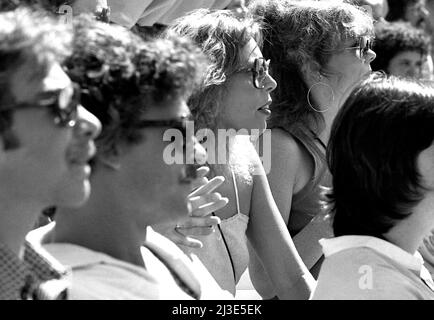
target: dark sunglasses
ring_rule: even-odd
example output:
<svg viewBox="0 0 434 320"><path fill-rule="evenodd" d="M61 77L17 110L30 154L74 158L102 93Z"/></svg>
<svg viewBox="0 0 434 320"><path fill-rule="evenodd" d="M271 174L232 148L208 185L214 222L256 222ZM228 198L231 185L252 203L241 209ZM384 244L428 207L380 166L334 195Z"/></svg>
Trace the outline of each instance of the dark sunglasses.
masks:
<svg viewBox="0 0 434 320"><path fill-rule="evenodd" d="M60 127L73 127L77 121L78 107L80 105L81 91L80 87L76 84L72 84L72 95L69 95L67 89L62 89L54 94L50 93L50 96L44 97L35 102L26 102L13 104L4 108L3 106L0 111L1 113L10 111L12 110L28 108L42 108L40 107L48 108L53 117L53 120L56 125Z"/></svg>
<svg viewBox="0 0 434 320"><path fill-rule="evenodd" d="M185 147L186 141L186 134L187 122L192 120L191 119L190 117L182 117L178 119L156 120L142 120L137 123L136 127L140 129L140 128L155 127L162 127L176 129L180 130L183 135L183 139L184 145Z"/></svg>
<svg viewBox="0 0 434 320"><path fill-rule="evenodd" d="M242 68L235 71L235 73L242 72L252 72L253 80L254 87L257 89L264 89L265 87L265 80L269 71L269 68L270 60L266 60L263 58L257 58L254 60L254 64L252 68Z"/></svg>
<svg viewBox="0 0 434 320"><path fill-rule="evenodd" d="M359 45L357 46L349 47L344 49L359 49L359 58L362 59L363 59L369 50L372 50L373 44L373 39L365 36L359 38Z"/></svg>
<svg viewBox="0 0 434 320"><path fill-rule="evenodd" d="M183 152L186 157L187 133L187 122L192 121L191 117L186 116L178 119L156 120L143 120L138 122L136 126L137 128L160 127L172 129L176 129L181 131L183 138ZM197 178L197 169L202 165L194 164L185 164L180 179L180 183L189 183L193 180Z"/></svg>

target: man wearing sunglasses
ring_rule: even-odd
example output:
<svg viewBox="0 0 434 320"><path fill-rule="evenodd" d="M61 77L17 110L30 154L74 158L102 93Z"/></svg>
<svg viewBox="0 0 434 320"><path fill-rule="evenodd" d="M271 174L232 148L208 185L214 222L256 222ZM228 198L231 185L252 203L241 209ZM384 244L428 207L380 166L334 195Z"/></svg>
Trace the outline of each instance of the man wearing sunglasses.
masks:
<svg viewBox="0 0 434 320"><path fill-rule="evenodd" d="M69 76L82 87L82 103L98 116L104 127L96 142L98 151L92 166L92 192L88 202L83 207L76 209L58 208L54 216L55 222L32 232L34 237L43 237L44 247L62 263L72 267L72 280L70 299L182 299L232 297L220 289L212 277L198 259L190 260L175 244L150 229L151 225L178 221L188 217L187 197L191 198L192 181L196 179L196 166L181 164L168 164L164 156L164 150L171 144L175 144L174 152L187 159L204 155L204 150L196 143L192 135L186 136L185 124L190 112L185 101L197 81L205 64L200 52L188 42L179 38L160 40L145 43L131 32L119 26L99 23L85 17L79 17L74 20L75 41L73 54L65 63ZM222 200L213 198L219 194L208 193L208 197L199 197L201 204L208 205L209 210L217 210ZM162 138L169 128L179 130L184 138L169 142ZM196 154L186 154L183 147L187 142L195 144ZM216 224L217 218L208 217L206 223L211 226ZM190 201L193 211L199 206L198 202ZM200 195L200 190L192 195Z"/></svg>
<svg viewBox="0 0 434 320"><path fill-rule="evenodd" d="M42 249L31 245L25 240L25 236L35 223L39 214L47 207L54 205L75 206L81 205L87 199L90 189L88 177L90 168L87 163L94 153L93 139L100 131L100 124L97 119L80 106L72 83L59 64L61 59L68 54L71 38L71 32L41 13L23 9L0 14L0 209L0 299L60 299L66 297L66 270Z"/></svg>

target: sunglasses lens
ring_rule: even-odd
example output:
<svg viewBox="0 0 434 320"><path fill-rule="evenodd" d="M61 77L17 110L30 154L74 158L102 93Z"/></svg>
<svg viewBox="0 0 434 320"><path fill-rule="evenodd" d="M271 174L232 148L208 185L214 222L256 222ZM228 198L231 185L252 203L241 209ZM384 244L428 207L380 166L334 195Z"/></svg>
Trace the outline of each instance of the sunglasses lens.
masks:
<svg viewBox="0 0 434 320"><path fill-rule="evenodd" d="M364 57L368 51L372 49L372 41L370 39L362 38L363 43L361 43L360 50L361 57Z"/></svg>
<svg viewBox="0 0 434 320"><path fill-rule="evenodd" d="M65 99L64 95L59 96L59 101L57 105L56 112L57 119L55 121L61 126L66 126L70 127L74 126L77 118L78 108L80 101L80 90L78 86L74 86L72 96L68 95Z"/></svg>
<svg viewBox="0 0 434 320"><path fill-rule="evenodd" d="M268 71L268 67L269 61L265 61L262 57L262 59L256 59L255 62L255 84L258 89L260 89L264 88L264 81L266 77L266 75Z"/></svg>

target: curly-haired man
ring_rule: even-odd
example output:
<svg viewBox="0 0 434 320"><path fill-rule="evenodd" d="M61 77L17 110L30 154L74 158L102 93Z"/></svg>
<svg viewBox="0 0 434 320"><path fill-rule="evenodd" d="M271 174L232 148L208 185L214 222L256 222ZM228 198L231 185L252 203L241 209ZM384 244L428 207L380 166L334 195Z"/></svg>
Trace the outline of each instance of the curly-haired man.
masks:
<svg viewBox="0 0 434 320"><path fill-rule="evenodd" d="M188 216L186 200L191 191L192 169L183 164L168 164L163 155L168 146L175 144L173 152L182 157L191 158L194 153L188 154L182 146L194 144L194 137L185 130L190 111L186 104L186 99L198 80L205 62L197 48L181 38L144 42L128 30L118 26L98 23L84 17L75 19L74 53L65 64L72 79L80 84L83 92L82 102L98 116L103 125L103 130L96 142L98 149L91 178L92 193L88 202L81 208L74 210L59 208L55 215L56 225L51 224L34 232L42 234L50 228L55 228L46 234L46 242L50 242L50 234L55 243L47 243L45 248L63 263L72 266L73 277L71 299L180 299L230 297L219 288L212 277L198 259L191 260L178 249L176 245L147 227L154 224L178 220ZM167 129L181 131L183 139L169 140L165 138ZM204 154L204 150L196 145L196 153Z"/></svg>

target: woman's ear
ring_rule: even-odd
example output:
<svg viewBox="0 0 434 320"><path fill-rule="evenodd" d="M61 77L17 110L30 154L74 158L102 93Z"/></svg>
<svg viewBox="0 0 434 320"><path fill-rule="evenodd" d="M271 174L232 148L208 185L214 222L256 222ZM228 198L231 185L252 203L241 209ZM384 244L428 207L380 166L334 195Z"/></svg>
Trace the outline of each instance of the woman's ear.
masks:
<svg viewBox="0 0 434 320"><path fill-rule="evenodd" d="M317 83L321 80L321 76L320 69L317 63L311 62L306 62L302 65L301 70L302 74L307 87L309 87L316 83Z"/></svg>

